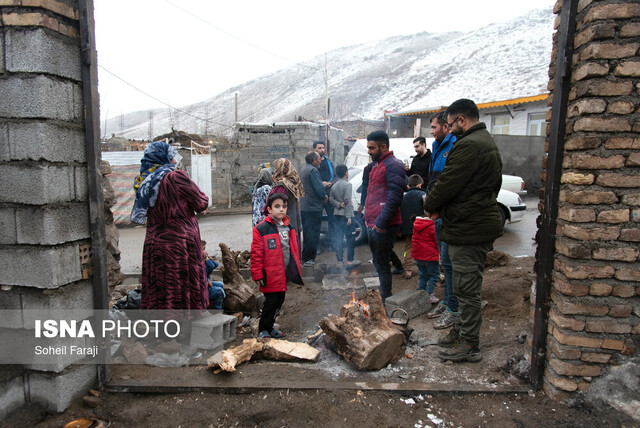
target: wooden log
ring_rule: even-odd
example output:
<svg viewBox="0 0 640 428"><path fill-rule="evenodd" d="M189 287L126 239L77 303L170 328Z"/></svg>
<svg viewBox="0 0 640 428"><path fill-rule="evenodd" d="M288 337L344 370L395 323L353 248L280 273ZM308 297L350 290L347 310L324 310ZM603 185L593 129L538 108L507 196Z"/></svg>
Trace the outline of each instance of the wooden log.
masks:
<svg viewBox="0 0 640 428"><path fill-rule="evenodd" d="M319 357L320 351L306 344L275 339L270 339L265 342L262 354L265 359L280 361L316 362Z"/></svg>
<svg viewBox="0 0 640 428"><path fill-rule="evenodd" d="M226 295L223 301L223 309L228 312L242 312L246 314L250 313L255 309L257 300L254 289L248 285L239 271L236 261L237 254L231 251L225 243L219 243L222 254L222 272L224 287Z"/></svg>
<svg viewBox="0 0 640 428"><path fill-rule="evenodd" d="M365 315L360 305L349 304L342 307L340 317L333 315L323 318L320 322L320 326L325 333L336 344L336 351L352 365L360 370L378 370L396 361L403 356L406 345L405 335L396 328L387 316L380 294L374 290L370 290L359 300L368 306L369 315Z"/></svg>
<svg viewBox="0 0 640 428"><path fill-rule="evenodd" d="M207 365L210 367L219 367L223 370L229 372L235 372L236 366L242 362L250 360L253 355L257 352L262 351L264 344L256 339L245 339L242 344L230 349L219 352L214 355L207 360Z"/></svg>

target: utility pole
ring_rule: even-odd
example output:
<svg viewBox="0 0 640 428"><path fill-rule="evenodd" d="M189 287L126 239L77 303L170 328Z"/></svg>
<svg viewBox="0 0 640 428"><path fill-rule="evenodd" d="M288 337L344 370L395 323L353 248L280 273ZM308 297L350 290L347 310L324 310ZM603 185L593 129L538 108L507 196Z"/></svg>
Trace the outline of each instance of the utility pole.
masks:
<svg viewBox="0 0 640 428"><path fill-rule="evenodd" d="M236 91L235 96L235 109L234 124L238 122L238 94Z"/></svg>
<svg viewBox="0 0 640 428"><path fill-rule="evenodd" d="M330 158L330 137L329 139L330 131L330 101L328 93L328 82L327 59L327 53L325 53L325 63L324 72L325 88L326 110L326 117L325 121L326 125L326 132L325 141L326 155Z"/></svg>
<svg viewBox="0 0 640 428"><path fill-rule="evenodd" d="M151 141L153 140L153 119L154 117L153 110L149 110L148 115L148 140Z"/></svg>

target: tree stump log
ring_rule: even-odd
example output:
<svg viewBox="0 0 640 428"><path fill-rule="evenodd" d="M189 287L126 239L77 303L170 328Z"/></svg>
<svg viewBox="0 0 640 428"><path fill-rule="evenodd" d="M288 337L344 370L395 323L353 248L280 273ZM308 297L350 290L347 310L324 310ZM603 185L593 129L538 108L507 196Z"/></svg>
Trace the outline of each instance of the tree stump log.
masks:
<svg viewBox="0 0 640 428"><path fill-rule="evenodd" d="M225 243L219 243L222 254L222 273L225 292L226 296L223 301L223 310L230 312L237 312L250 313L256 308L256 298L255 291L246 282L244 278L241 274L235 260L237 254L231 251Z"/></svg>
<svg viewBox="0 0 640 428"><path fill-rule="evenodd" d="M406 345L405 335L396 328L386 315L386 311L379 293L371 289L362 298L359 304L350 303L342 307L340 317L333 315L329 315L320 321L320 326L325 333L336 344L336 351L352 365L360 370L378 370L396 361L403 356ZM366 305L368 305L368 317L365 311Z"/></svg>

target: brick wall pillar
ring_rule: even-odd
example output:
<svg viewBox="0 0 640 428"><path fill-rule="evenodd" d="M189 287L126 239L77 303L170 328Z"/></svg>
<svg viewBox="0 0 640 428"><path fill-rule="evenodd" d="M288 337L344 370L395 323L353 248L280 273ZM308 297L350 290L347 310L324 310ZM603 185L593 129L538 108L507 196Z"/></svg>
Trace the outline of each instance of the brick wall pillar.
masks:
<svg viewBox="0 0 640 428"><path fill-rule="evenodd" d="M640 113L640 61L638 54L640 47L640 5L637 1L617 0L600 1L582 0L578 4L565 139L558 211L554 264L550 294L546 359L543 388L548 395L563 400L581 391L595 390L594 383L603 381L618 368L629 364L639 373L636 349L639 343L640 324ZM551 90L556 72L553 59L550 70ZM554 10L559 16L562 2L558 1Z"/></svg>
<svg viewBox="0 0 640 428"><path fill-rule="evenodd" d="M0 0L0 305L0 309L93 309L90 250L90 231L87 166L85 151L81 57L79 34L78 0ZM40 402L51 411L62 411L81 393L95 383L97 365L74 365L74 358L61 358L56 365L44 367L11 367L0 374L0 421L9 412L27 402ZM1 319L1 328L30 329L29 325L8 325Z"/></svg>

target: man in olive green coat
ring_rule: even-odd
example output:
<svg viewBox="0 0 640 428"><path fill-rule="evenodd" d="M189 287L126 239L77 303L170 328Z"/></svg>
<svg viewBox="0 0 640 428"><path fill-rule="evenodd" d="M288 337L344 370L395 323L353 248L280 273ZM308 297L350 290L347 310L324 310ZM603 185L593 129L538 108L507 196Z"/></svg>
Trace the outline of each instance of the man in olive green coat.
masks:
<svg viewBox="0 0 640 428"><path fill-rule="evenodd" d="M502 161L498 149L485 124L479 121L479 112L475 103L468 99L458 99L447 108L447 120L450 132L457 137L457 141L449 153L445 167L435 186L429 193L424 205L427 215L432 219L443 218L442 240L448 243L453 270L453 290L460 302L460 324L455 326L446 338L439 340L439 345L448 348L439 353L439 357L446 360L475 362L481 359L479 347L479 333L482 320L481 309L481 296L482 278L487 254L492 248L494 240L504 232L496 200L501 184Z"/></svg>

